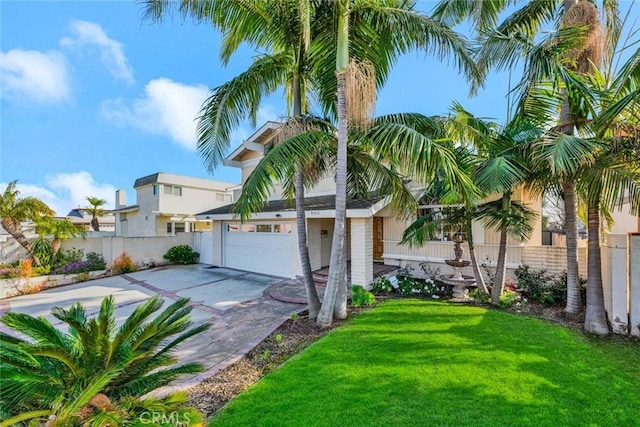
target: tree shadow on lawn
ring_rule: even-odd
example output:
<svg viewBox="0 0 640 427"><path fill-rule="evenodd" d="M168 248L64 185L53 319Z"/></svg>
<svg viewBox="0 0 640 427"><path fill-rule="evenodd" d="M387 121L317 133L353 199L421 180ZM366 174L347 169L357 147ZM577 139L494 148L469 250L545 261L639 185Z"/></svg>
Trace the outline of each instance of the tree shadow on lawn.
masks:
<svg viewBox="0 0 640 427"><path fill-rule="evenodd" d="M384 305L355 319L286 364L284 368L271 374L230 406L241 408L244 401L250 401L254 411L261 415L259 420L242 419L246 422L269 426L268 419L282 426L282 420L296 420L289 425L509 425L634 425L640 412L637 390L640 384L615 366L605 353L593 349L587 338L565 328L539 320L476 307L462 307L446 303L405 300L399 310ZM255 406L258 401L267 403L259 408Z"/></svg>

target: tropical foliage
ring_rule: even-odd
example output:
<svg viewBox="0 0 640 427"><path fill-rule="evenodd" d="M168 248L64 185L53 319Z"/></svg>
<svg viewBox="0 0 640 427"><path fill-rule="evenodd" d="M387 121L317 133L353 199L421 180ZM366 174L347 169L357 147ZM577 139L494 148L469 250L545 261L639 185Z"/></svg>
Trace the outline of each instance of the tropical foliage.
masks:
<svg viewBox="0 0 640 427"><path fill-rule="evenodd" d="M104 215L104 209L101 207L104 206L108 203L106 200L96 197L92 196L88 196L86 199L90 206L85 208L92 215L91 226L94 231L100 231L99 220L98 218Z"/></svg>
<svg viewBox="0 0 640 427"><path fill-rule="evenodd" d="M176 366L175 348L185 340L206 330L209 324L191 328L189 299L182 299L159 312L164 302L157 296L138 306L120 327L116 326L114 298L110 296L104 299L97 317L89 317L86 308L79 303L68 309L54 308L51 314L66 326L57 330L46 318L13 312L5 314L0 320L12 331L11 335L0 332L0 368L2 372L2 396L0 402L0 426L8 426L23 422L46 424L50 426L123 426L144 424L142 417L152 411L174 412L195 422L201 418L194 409L182 407L186 398L185 394L173 393L161 398L142 396L170 383L183 374L197 373L203 368L197 363L188 363Z"/></svg>
<svg viewBox="0 0 640 427"><path fill-rule="evenodd" d="M36 265L40 266L41 262L35 254L31 242L24 235L22 229L22 222L29 220L35 221L45 216L53 216L54 212L42 201L33 197L19 198L20 191L16 189L17 181L12 181L7 186L4 191L0 196L0 217L2 226L27 252L33 259Z"/></svg>

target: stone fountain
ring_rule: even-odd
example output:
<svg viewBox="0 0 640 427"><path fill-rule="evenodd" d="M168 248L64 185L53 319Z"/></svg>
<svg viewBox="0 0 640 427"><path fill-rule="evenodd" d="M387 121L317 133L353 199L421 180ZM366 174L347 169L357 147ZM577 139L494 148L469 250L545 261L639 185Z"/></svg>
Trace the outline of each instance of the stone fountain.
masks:
<svg viewBox="0 0 640 427"><path fill-rule="evenodd" d="M446 264L454 268L454 275L441 275L440 280L445 284L453 286L453 301L468 301L469 299L467 287L476 285L475 278L470 276L464 276L462 273L462 269L470 265L471 261L462 259L463 253L463 248L460 246L463 241L461 234L456 234L453 240L454 242L454 251L455 259L449 259L445 260Z"/></svg>

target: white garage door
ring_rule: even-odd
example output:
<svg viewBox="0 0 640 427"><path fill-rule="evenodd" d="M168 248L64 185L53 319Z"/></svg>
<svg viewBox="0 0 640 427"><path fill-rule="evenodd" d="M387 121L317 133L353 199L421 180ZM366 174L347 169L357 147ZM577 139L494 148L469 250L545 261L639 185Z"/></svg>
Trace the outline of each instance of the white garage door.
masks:
<svg viewBox="0 0 640 427"><path fill-rule="evenodd" d="M223 246L223 263L225 267L284 277L291 277L292 244L291 223L281 224L259 223L245 224L241 225L237 223L224 223L223 228L224 235Z"/></svg>

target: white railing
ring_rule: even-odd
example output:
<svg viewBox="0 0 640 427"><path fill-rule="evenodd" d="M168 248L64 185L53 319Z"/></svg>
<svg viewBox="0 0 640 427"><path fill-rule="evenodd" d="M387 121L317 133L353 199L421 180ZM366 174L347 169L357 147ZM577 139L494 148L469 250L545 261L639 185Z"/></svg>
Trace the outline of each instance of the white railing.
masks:
<svg viewBox="0 0 640 427"><path fill-rule="evenodd" d="M445 259L450 259L454 258L454 243L450 241L431 241L420 247L405 245L401 245L399 240L384 240L384 258L393 259L417 261L444 262ZM476 256L479 262L495 263L498 257L499 245L481 244L474 245ZM507 265L520 265L522 262L522 246L515 246L509 245L507 248ZM464 251L463 258L468 259L469 255L467 243L462 244Z"/></svg>

